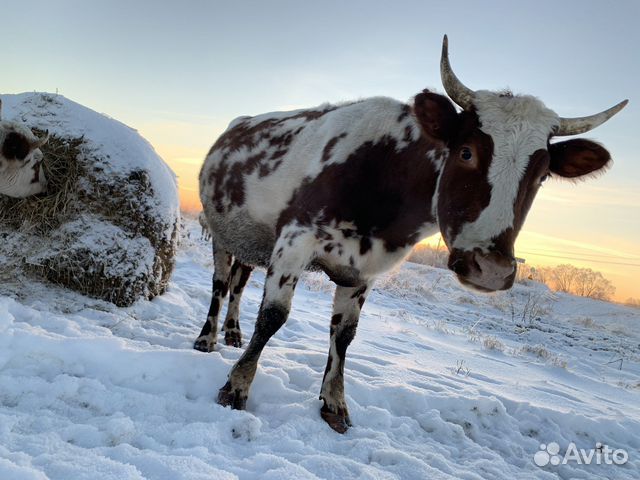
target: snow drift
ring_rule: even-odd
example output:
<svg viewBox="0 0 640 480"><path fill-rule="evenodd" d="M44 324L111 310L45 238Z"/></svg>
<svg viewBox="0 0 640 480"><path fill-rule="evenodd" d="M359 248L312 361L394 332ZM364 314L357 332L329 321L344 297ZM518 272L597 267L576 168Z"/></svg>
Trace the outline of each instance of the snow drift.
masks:
<svg viewBox="0 0 640 480"><path fill-rule="evenodd" d="M50 183L47 195L22 199L0 198L1 225L0 234L5 240L0 248L0 254L4 257L2 277L9 278L27 274L35 275L94 297L106 300L121 306L129 305L139 298L151 298L164 292L173 268L178 239L179 217L179 202L175 175L148 143L134 130L115 120L84 107L61 96L43 93L27 93L16 95L2 95L5 119L23 122L36 131L48 130L51 135L50 142L43 148L45 172Z"/></svg>

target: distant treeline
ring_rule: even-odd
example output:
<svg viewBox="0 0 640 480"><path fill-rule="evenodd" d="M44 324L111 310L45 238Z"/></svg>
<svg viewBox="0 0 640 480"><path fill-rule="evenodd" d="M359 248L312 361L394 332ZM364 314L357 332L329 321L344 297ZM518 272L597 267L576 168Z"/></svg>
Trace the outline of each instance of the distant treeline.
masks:
<svg viewBox="0 0 640 480"><path fill-rule="evenodd" d="M548 267L537 267L526 264L519 264L516 282L524 283L528 281L537 281L545 284L552 290L595 299L610 301L616 290L611 281L604 277L602 273L588 268L582 268L567 264ZM419 244L414 249L407 261L433 266L440 268L446 268L447 264L448 252L443 246L435 247L425 244ZM640 307L640 299L629 298L625 303L631 306Z"/></svg>

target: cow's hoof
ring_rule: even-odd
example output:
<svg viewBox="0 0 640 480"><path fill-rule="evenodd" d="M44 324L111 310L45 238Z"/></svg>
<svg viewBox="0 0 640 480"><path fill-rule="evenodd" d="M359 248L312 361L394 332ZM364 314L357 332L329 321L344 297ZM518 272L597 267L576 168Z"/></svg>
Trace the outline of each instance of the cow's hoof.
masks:
<svg viewBox="0 0 640 480"><path fill-rule="evenodd" d="M194 349L202 352L209 353L213 351L216 344L215 340L211 340L210 338L206 337L199 337L194 343Z"/></svg>
<svg viewBox="0 0 640 480"><path fill-rule="evenodd" d="M332 413L325 403L321 409L321 416L328 424L332 429L341 434L345 433L352 424L349 417L348 412L344 409L338 409L338 413Z"/></svg>
<svg viewBox="0 0 640 480"><path fill-rule="evenodd" d="M225 332L225 344L229 346L232 346L238 348L242 347L241 333L238 331L227 331L229 332Z"/></svg>
<svg viewBox="0 0 640 480"><path fill-rule="evenodd" d="M247 397L246 395L242 395L240 389L232 390L230 382L228 382L219 390L218 395L217 403L222 406L225 407L229 406L233 409L240 410L244 410L246 407Z"/></svg>

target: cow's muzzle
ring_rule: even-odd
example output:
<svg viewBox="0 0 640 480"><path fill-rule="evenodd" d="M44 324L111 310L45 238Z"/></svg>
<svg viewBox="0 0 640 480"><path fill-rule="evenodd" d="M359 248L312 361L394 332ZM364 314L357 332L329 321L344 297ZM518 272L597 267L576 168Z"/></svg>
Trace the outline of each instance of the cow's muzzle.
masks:
<svg viewBox="0 0 640 480"><path fill-rule="evenodd" d="M501 290L505 290L511 288L515 280L517 264L515 259L509 255L504 255L496 251L485 253L479 250L468 251L464 250L453 249L450 254L448 262L448 268L455 272L460 282L465 285L477 290L487 292Z"/></svg>

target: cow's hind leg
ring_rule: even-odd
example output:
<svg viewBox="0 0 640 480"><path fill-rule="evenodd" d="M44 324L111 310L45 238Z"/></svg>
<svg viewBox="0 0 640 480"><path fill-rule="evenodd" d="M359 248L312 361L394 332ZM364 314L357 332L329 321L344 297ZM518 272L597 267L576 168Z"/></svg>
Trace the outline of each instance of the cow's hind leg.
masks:
<svg viewBox="0 0 640 480"><path fill-rule="evenodd" d="M369 285L353 288L337 286L334 298L333 312L330 330L330 345L328 358L321 389L320 398L324 403L321 409L321 416L333 429L340 433L346 432L351 423L344 395L344 369L346 350L355 335L361 308L369 291Z"/></svg>
<svg viewBox="0 0 640 480"><path fill-rule="evenodd" d="M232 261L232 255L226 251L214 248L214 269L211 302L207 317L200 334L194 343L194 349L205 352L212 352L217 340L217 331L218 319L222 306L227 293Z"/></svg>
<svg viewBox="0 0 640 480"><path fill-rule="evenodd" d="M241 263L236 259L233 266L229 286L229 295L230 295L228 307L223 329L225 333L225 341L226 345L230 345L236 347L241 347L242 343L240 326L239 321L239 314L240 302L243 291L253 269L253 267Z"/></svg>
<svg viewBox="0 0 640 480"><path fill-rule="evenodd" d="M310 257L310 250L306 247L310 242L298 230L292 242L288 245L290 237L285 234L277 241L266 276L263 299L255 326L254 332L247 348L230 372L226 384L219 390L218 403L224 406L230 406L235 409L245 409L249 390L255 374L260 355L267 342L280 328L285 322L288 316L294 291L300 274L306 265ZM284 254L285 245L288 251Z"/></svg>

